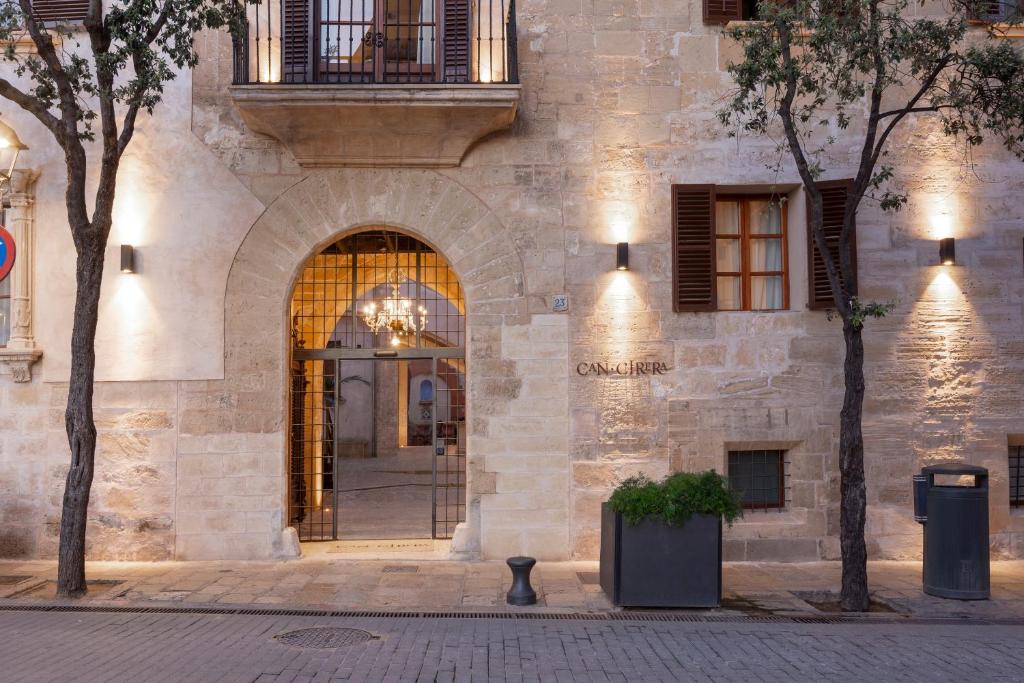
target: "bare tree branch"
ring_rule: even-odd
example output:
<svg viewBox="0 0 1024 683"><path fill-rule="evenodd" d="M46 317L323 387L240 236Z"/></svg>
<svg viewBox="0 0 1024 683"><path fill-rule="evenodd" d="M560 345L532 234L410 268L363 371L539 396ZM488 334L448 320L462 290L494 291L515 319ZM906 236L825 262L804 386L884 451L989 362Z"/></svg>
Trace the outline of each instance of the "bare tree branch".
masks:
<svg viewBox="0 0 1024 683"><path fill-rule="evenodd" d="M0 96L5 98L17 104L25 110L34 115L55 137L60 145L64 147L64 131L60 120L55 117L36 97L30 95L19 89L4 78L0 78Z"/></svg>

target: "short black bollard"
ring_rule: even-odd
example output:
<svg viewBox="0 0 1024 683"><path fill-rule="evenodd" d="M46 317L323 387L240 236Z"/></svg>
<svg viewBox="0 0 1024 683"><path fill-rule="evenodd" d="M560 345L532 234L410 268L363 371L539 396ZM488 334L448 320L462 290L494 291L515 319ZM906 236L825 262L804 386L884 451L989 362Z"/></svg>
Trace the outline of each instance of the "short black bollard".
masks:
<svg viewBox="0 0 1024 683"><path fill-rule="evenodd" d="M513 578L512 585L506 596L508 604L519 606L534 605L537 601L537 596L530 583L529 575L536 562L535 558L518 556L508 558L507 563L512 572Z"/></svg>

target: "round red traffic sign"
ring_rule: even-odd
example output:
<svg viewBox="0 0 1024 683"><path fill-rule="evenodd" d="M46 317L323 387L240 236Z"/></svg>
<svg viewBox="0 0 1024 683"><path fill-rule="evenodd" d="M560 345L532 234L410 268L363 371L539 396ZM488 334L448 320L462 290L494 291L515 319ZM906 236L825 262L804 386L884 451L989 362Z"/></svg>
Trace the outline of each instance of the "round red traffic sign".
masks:
<svg viewBox="0 0 1024 683"><path fill-rule="evenodd" d="M7 230L0 224L0 281L4 280L10 272L14 264L16 255L16 248L13 238Z"/></svg>

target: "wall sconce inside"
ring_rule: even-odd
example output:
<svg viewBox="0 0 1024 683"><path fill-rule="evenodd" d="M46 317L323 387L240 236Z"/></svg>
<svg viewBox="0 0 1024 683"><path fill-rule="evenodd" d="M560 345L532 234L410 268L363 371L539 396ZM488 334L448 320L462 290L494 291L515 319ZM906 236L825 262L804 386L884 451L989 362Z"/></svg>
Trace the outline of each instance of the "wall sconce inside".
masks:
<svg viewBox="0 0 1024 683"><path fill-rule="evenodd" d="M121 245L120 258L120 269L122 273L135 273L135 268L134 247L131 245L125 244Z"/></svg>
<svg viewBox="0 0 1024 683"><path fill-rule="evenodd" d="M955 239L951 237L940 239L940 263L943 265L955 265Z"/></svg>
<svg viewBox="0 0 1024 683"><path fill-rule="evenodd" d="M619 242L616 246L616 269L620 271L629 271L629 246L627 242Z"/></svg>

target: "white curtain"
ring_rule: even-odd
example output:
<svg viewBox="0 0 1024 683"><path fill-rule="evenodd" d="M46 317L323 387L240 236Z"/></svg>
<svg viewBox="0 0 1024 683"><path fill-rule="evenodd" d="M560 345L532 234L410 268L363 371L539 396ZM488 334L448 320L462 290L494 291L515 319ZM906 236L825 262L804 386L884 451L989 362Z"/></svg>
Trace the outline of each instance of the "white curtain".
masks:
<svg viewBox="0 0 1024 683"><path fill-rule="evenodd" d="M751 280L752 309L781 309L783 305L783 282L781 276L753 276Z"/></svg>

